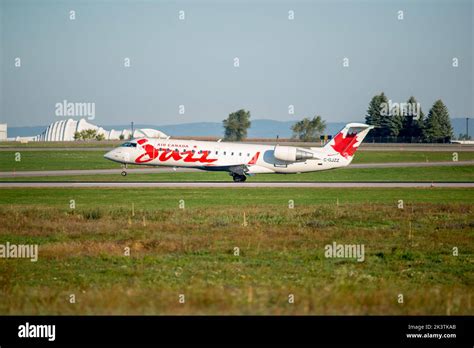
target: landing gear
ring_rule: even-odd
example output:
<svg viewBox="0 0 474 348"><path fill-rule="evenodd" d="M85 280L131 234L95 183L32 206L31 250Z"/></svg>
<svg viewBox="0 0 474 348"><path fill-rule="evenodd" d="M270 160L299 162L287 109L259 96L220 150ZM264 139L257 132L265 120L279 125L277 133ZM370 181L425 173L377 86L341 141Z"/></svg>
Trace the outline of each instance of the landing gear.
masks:
<svg viewBox="0 0 474 348"><path fill-rule="evenodd" d="M126 169L127 171L127 164L123 164L125 165L122 165L123 171L122 170L121 174L124 178L127 174Z"/></svg>
<svg viewBox="0 0 474 348"><path fill-rule="evenodd" d="M121 175L125 177L127 174L127 173L125 170L121 172Z"/></svg>
<svg viewBox="0 0 474 348"><path fill-rule="evenodd" d="M232 175L234 183L235 182L244 182L246 181L246 177L245 175L241 175L234 173Z"/></svg>

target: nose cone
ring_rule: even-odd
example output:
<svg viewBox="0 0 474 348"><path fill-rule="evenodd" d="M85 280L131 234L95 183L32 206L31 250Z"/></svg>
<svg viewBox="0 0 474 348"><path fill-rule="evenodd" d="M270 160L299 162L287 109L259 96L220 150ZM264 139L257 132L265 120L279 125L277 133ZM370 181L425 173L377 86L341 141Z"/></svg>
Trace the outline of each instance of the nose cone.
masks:
<svg viewBox="0 0 474 348"><path fill-rule="evenodd" d="M105 158L112 161L120 163L128 163L130 159L130 154L127 152L123 152L123 150L119 148L117 148L108 152L104 155L104 159Z"/></svg>
<svg viewBox="0 0 474 348"><path fill-rule="evenodd" d="M109 160L113 160L112 152L113 154L114 150L113 150L112 150L108 152L104 155L104 158Z"/></svg>

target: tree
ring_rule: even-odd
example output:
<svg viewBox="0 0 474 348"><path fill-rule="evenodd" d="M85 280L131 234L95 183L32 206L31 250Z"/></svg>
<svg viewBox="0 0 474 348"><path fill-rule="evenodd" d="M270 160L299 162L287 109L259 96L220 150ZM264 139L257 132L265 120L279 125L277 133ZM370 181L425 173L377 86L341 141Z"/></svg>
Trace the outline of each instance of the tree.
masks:
<svg viewBox="0 0 474 348"><path fill-rule="evenodd" d="M77 131L74 133L74 140L81 140L82 138L81 133Z"/></svg>
<svg viewBox="0 0 474 348"><path fill-rule="evenodd" d="M121 134L120 133L119 140L124 140L124 136L125 135Z"/></svg>
<svg viewBox="0 0 474 348"><path fill-rule="evenodd" d="M86 129L82 131L81 130L82 136L82 138L85 140L90 140L95 139L97 135L97 131L93 129Z"/></svg>
<svg viewBox="0 0 474 348"><path fill-rule="evenodd" d="M318 140L320 135L323 133L326 128L326 123L320 116L316 116L312 118L314 119L305 118L302 120L295 123L291 128L293 132L293 137L302 141L314 141Z"/></svg>
<svg viewBox="0 0 474 348"><path fill-rule="evenodd" d="M415 97L411 96L410 97L407 102L407 109L405 113L402 113L403 119L402 128L400 132L400 136L407 137L423 138L424 120L424 114Z"/></svg>
<svg viewBox="0 0 474 348"><path fill-rule="evenodd" d="M101 134L97 134L95 138L97 141L101 141L105 140L105 136L102 132Z"/></svg>
<svg viewBox="0 0 474 348"><path fill-rule="evenodd" d="M425 127L424 136L427 142L449 142L453 136L453 131L450 120L449 115L448 109L441 100L437 100L433 105L428 114L427 118L425 122Z"/></svg>
<svg viewBox="0 0 474 348"><path fill-rule="evenodd" d="M234 141L239 141L243 140L247 137L247 133L248 127L249 129L251 125L250 118L250 112L243 109L242 109L230 114L227 119L223 120L223 126L225 129L225 140Z"/></svg>
<svg viewBox="0 0 474 348"><path fill-rule="evenodd" d="M97 130L91 129L86 129L79 132L75 132L74 135L74 139L77 140L91 140L93 139L102 140L106 138L104 136L103 139L97 139L98 135Z"/></svg>
<svg viewBox="0 0 474 348"><path fill-rule="evenodd" d="M382 122L385 114L389 114L388 106L388 102L387 98L383 92L379 95L375 95L372 99L369 105L365 119L367 124L372 125L376 127L373 131L373 135L374 137L383 135L383 131L381 127L383 126Z"/></svg>
<svg viewBox="0 0 474 348"><path fill-rule="evenodd" d="M391 109L389 113L382 115L381 124L380 135L386 137L398 137L399 133L402 128L403 119L399 111L399 106L395 104L395 107Z"/></svg>

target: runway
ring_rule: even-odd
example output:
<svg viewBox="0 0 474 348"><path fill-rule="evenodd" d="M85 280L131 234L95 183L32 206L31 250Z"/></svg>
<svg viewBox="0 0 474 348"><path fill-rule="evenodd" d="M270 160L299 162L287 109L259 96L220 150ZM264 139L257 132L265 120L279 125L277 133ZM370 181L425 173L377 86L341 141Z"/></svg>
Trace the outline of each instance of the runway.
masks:
<svg viewBox="0 0 474 348"><path fill-rule="evenodd" d="M103 169L81 170L65 170L43 171L18 171L0 172L0 178L25 177L47 177L62 176L85 175L92 175L111 174L120 175L122 169L119 168L115 169ZM358 164L351 164L343 169L371 168L383 168L406 167L433 167L456 166L474 165L474 161L465 161L425 162L408 162L380 163ZM139 168L127 169L127 173L132 174L166 173L177 172L198 172L202 171L198 169L185 168L159 167L161 168Z"/></svg>
<svg viewBox="0 0 474 348"><path fill-rule="evenodd" d="M104 169L82 170L64 170L42 171L27 171L5 172L0 172L0 178L23 177L45 177L64 176L87 175L93 175L114 174L119 176L123 169L118 168L116 169ZM182 172L199 172L202 171L198 169L186 168L178 168L174 169L171 167L151 168L147 168L130 168L126 170L128 174L134 173L139 174L159 173ZM474 160L472 164L474 165Z"/></svg>
<svg viewBox="0 0 474 348"><path fill-rule="evenodd" d="M474 182L459 183L451 182L441 182L437 183L425 182L246 182L242 183L226 182L0 182L0 188L245 188L344 188L446 188L474 188Z"/></svg>

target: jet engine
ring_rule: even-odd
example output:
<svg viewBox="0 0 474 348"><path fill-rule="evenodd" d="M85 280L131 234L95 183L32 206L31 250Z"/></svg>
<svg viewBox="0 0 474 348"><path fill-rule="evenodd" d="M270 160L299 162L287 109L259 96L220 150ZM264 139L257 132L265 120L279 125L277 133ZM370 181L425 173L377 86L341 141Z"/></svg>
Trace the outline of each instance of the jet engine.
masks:
<svg viewBox="0 0 474 348"><path fill-rule="evenodd" d="M314 153L305 150L294 147L288 146L281 146L277 145L274 150L274 157L279 160L284 161L290 162L303 161L310 159L315 158Z"/></svg>

